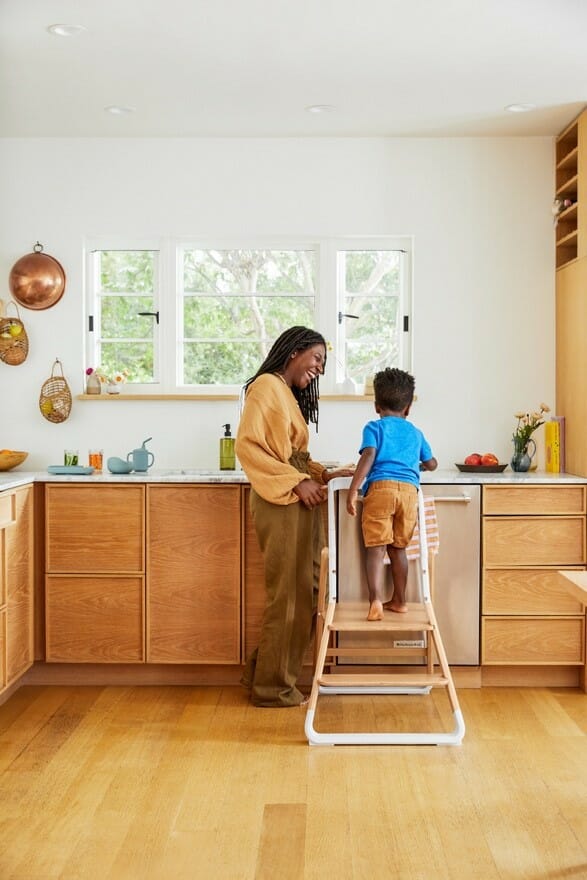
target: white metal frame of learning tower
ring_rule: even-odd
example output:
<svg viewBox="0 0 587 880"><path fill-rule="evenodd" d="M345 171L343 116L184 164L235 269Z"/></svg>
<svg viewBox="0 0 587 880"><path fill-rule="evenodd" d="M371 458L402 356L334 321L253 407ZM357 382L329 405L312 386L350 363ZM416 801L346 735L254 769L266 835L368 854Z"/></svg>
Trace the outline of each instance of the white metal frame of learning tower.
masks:
<svg viewBox="0 0 587 880"><path fill-rule="evenodd" d="M317 634L318 650L314 678L305 723L305 731L309 745L460 745L465 732L464 721L431 601L429 560L425 521L424 495L418 489L418 507L420 552L418 565L420 602L408 603L408 612L402 615L391 613L382 621L366 621L366 602L339 602L337 588L337 493L349 487L351 478L335 478L328 483L328 546L322 553ZM433 687L445 687L454 718L454 729L450 732L320 732L315 729L314 722L318 701L321 695L428 695ZM423 633L425 665L420 672L402 672L401 665L390 663L384 673L325 672L327 661L350 652L336 647L337 633L359 633L363 636L392 633ZM397 648L361 648L360 655L395 656ZM435 655L440 671L435 673Z"/></svg>

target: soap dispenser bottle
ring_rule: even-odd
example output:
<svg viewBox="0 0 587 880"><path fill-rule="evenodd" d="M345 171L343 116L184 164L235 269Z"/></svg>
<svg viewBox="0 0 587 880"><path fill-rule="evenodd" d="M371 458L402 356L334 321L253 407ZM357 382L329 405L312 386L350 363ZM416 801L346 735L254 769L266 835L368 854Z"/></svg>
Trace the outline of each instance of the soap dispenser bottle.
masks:
<svg viewBox="0 0 587 880"><path fill-rule="evenodd" d="M236 463L235 454L235 440L231 435L231 427L229 423L222 426L225 430L224 436L220 440L219 458L220 470L235 470Z"/></svg>

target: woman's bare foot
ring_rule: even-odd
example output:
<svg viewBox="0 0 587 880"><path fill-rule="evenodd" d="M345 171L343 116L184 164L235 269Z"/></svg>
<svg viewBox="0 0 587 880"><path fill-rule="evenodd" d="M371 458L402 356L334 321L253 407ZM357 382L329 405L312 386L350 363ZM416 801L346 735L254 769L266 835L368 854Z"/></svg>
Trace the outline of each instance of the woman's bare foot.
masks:
<svg viewBox="0 0 587 880"><path fill-rule="evenodd" d="M383 604L383 608L388 611L399 613L405 613L409 611L408 607L406 603L401 603L393 598Z"/></svg>
<svg viewBox="0 0 587 880"><path fill-rule="evenodd" d="M383 610L383 606L380 600L374 600L370 605L369 611L367 617L367 621L378 621L383 620L384 616Z"/></svg>

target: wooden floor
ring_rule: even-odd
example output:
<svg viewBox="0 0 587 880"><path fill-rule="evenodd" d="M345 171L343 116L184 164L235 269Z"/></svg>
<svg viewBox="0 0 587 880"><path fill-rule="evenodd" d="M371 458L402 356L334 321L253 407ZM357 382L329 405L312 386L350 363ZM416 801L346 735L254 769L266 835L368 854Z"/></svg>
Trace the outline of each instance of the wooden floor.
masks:
<svg viewBox="0 0 587 880"><path fill-rule="evenodd" d="M272 710L252 708L240 688L124 687L24 687L0 708L0 879L181 880L310 880L462 880L587 878L587 696L576 690L484 688L458 691L468 731L461 747L307 747L303 732L303 709ZM433 720L442 712L443 691L427 697L330 697L322 699L320 723L354 727Z"/></svg>

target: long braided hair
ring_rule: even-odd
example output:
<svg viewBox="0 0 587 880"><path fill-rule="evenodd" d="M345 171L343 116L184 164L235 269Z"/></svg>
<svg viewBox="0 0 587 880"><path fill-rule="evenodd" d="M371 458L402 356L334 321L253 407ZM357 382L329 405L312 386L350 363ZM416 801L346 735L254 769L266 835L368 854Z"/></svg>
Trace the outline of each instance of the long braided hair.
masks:
<svg viewBox="0 0 587 880"><path fill-rule="evenodd" d="M267 356L255 374L246 381L244 391L262 374L271 373L278 373L284 370L291 356L295 352L303 351L315 345L324 345L325 353L324 367L326 363L326 351L327 347L324 337L316 331L302 326L294 326L283 332L273 344ZM318 430L319 398L319 380L317 375L306 388L302 389L292 386L291 390L297 401L306 423L312 422Z"/></svg>

